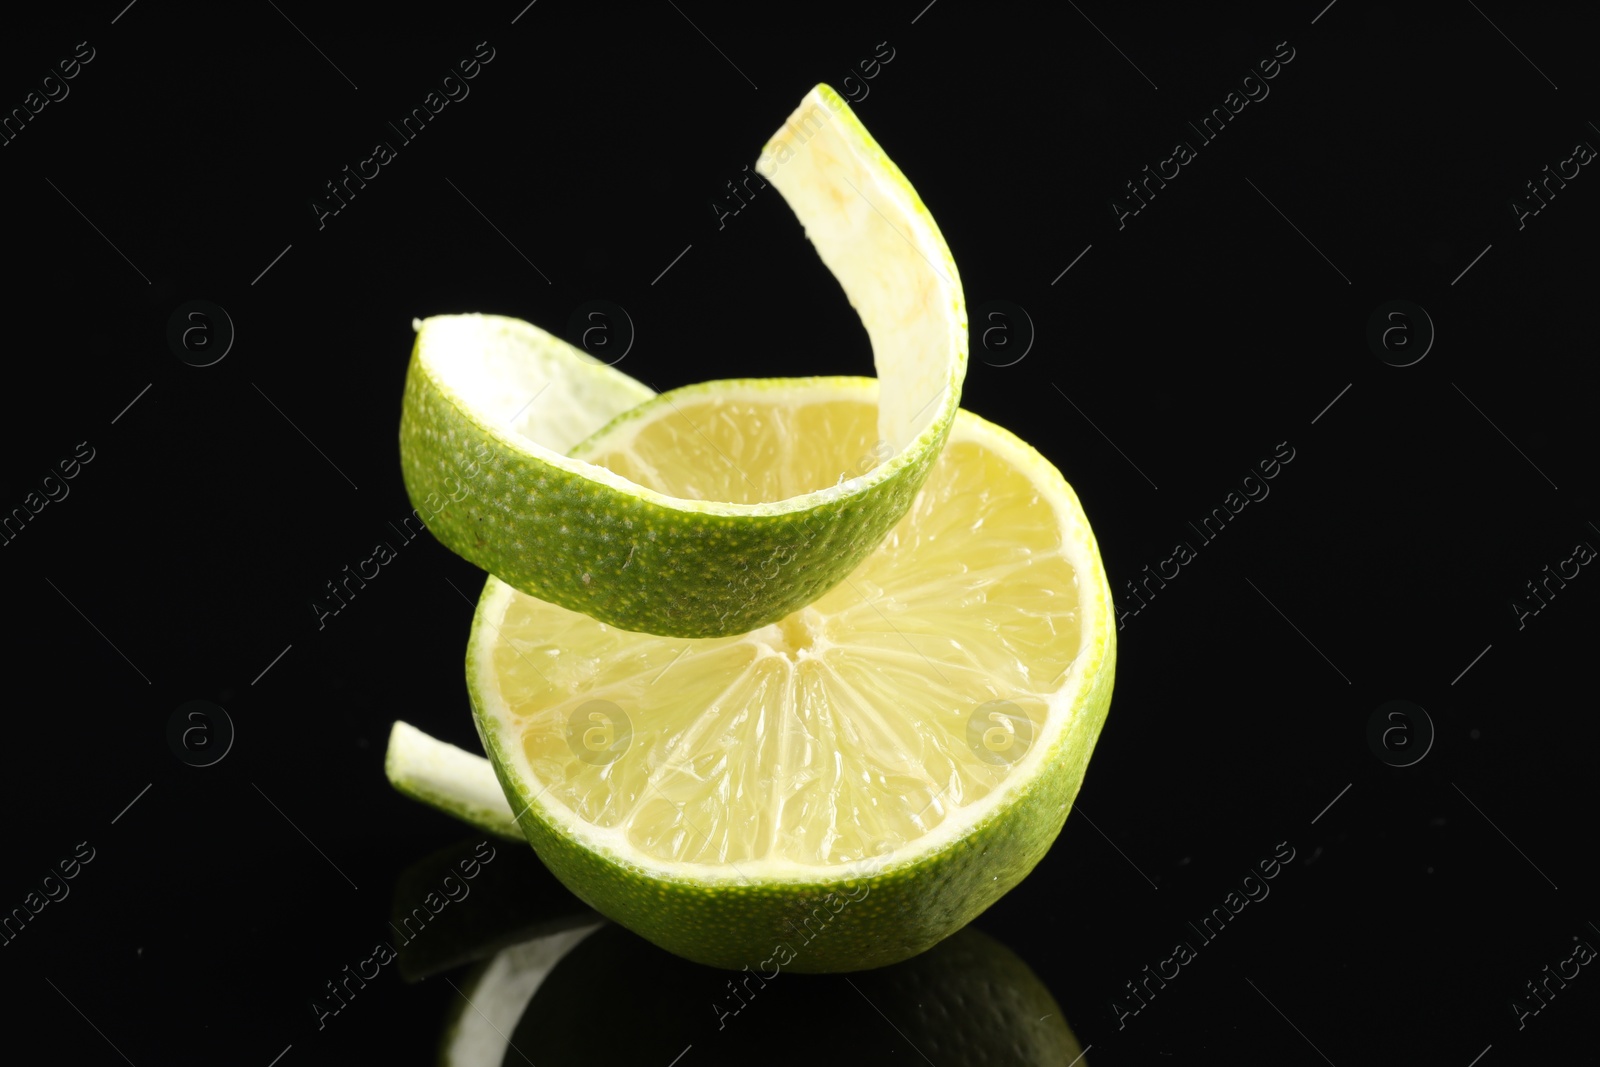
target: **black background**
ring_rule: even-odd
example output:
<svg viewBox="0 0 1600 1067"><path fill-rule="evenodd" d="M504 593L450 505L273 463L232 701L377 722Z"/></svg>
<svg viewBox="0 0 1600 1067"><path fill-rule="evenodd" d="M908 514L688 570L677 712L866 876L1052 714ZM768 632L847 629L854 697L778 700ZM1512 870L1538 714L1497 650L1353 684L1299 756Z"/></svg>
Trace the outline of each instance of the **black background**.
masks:
<svg viewBox="0 0 1600 1067"><path fill-rule="evenodd" d="M1600 145L1592 49L1575 8L1460 4L1082 6L921 0L871 9L689 3L311 7L284 1L223 7L116 1L6 23L0 105L12 109L82 40L95 57L0 153L8 304L1 508L9 514L84 440L95 457L0 553L7 616L4 910L85 840L96 851L70 888L0 949L9 1035L43 1033L55 1063L428 1063L457 994L443 976L407 985L392 966L319 1031L308 1002L381 939L399 873L465 833L389 790L381 759L393 719L473 746L461 661L480 572L421 538L321 630L309 602L408 513L395 436L413 317L468 310L516 315L558 332L588 299L621 304L638 333L620 368L661 390L718 377L871 372L866 334L773 188L721 222L710 204L818 80L858 97L857 113L920 191L952 247L975 324L963 405L1020 434L1059 466L1085 503L1118 597L1284 441L1294 461L1120 631L1116 696L1076 810L1046 861L975 925L1019 954L1049 988L1093 1064L1195 1062L1504 1064L1589 1059L1600 977L1587 968L1520 1029L1510 1002L1581 939L1600 945L1592 875L1594 568L1519 621L1512 599L1600 532L1593 471L1594 239L1600 180L1586 166L1519 229L1509 202L1582 141ZM1296 854L1271 889L1141 1011L1119 1020L1110 1003L1281 841ZM495 57L414 142L320 227L310 203L482 40ZM1121 227L1109 202L1283 41L1294 58L1195 160ZM173 709L195 698L225 706L238 735L221 763L187 767L166 741ZM224 307L237 336L220 363L188 366L167 343L168 319L194 298ZM1367 343L1369 316L1392 299L1423 306L1437 335L1421 362L1394 367ZM1420 762L1389 767L1367 741L1372 712L1397 698L1425 708L1434 738ZM828 1032L828 1014L796 1017L777 989L739 1020L781 1051L793 1029ZM636 1014L638 975L593 997L593 1063ZM886 1024L837 1053L845 1061L929 1059ZM685 1067L716 1057L715 1037L667 1035ZM883 41L894 53L871 81L843 81ZM978 320L992 300L1025 308L1022 320Z"/></svg>

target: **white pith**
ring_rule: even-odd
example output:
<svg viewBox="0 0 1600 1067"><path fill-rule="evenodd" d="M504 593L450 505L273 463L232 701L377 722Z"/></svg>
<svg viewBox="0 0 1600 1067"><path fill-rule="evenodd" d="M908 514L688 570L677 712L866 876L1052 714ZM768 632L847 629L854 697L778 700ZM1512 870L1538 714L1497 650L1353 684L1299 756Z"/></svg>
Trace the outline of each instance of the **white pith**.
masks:
<svg viewBox="0 0 1600 1067"><path fill-rule="evenodd" d="M404 721L396 721L392 728L385 759L386 773L397 789L420 800L444 806L458 817L503 836L520 838L521 834L492 766L485 758L434 738Z"/></svg>

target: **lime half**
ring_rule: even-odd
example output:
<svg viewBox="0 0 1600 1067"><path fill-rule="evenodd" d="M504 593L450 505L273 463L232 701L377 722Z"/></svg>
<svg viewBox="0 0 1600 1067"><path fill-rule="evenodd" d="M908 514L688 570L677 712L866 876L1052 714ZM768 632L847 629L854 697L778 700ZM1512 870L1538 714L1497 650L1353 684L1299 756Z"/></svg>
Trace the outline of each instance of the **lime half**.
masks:
<svg viewBox="0 0 1600 1067"><path fill-rule="evenodd" d="M685 640L629 632L519 592L491 577L482 594L468 652L468 685L485 747L526 836L550 870L590 906L667 949L699 962L738 969L809 930L795 971L853 970L887 964L927 949L981 913L1032 870L1061 829L1109 707L1115 655L1109 586L1092 532L1074 494L1055 468L1016 437L964 410L916 503L876 550L827 595L768 626L735 637ZM822 379L784 394L785 410L828 409L841 450L870 439L878 384L869 379ZM703 474L692 456L670 451L634 459L665 486ZM584 448L620 464L637 444L623 429ZM745 398L752 424L773 416L754 399Z"/></svg>

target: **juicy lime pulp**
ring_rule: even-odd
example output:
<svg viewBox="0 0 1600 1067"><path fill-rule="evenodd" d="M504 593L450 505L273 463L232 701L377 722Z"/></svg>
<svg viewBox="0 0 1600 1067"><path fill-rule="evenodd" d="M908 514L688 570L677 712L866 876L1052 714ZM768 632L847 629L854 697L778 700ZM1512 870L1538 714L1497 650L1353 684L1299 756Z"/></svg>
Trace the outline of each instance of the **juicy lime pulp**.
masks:
<svg viewBox="0 0 1600 1067"><path fill-rule="evenodd" d="M1114 649L1109 590L1091 532L1075 497L1055 469L1014 436L964 411L914 506L872 555L828 595L768 626L730 639L675 640L624 631L489 581L480 604L468 658L469 681L481 733L526 834L558 877L595 908L689 958L735 966L828 893L856 886L878 897L836 915L831 952L802 969L847 969L884 963L927 947L978 914L1033 867L1060 829L1109 705ZM766 411L760 391L729 398L724 415L749 427L784 418L822 418L831 429L814 447L849 451L870 443L876 384L864 379L815 379L800 400L786 394ZM617 424L577 450L670 487L721 477L708 459L716 440L656 450ZM906 913L881 911L898 900Z"/></svg>

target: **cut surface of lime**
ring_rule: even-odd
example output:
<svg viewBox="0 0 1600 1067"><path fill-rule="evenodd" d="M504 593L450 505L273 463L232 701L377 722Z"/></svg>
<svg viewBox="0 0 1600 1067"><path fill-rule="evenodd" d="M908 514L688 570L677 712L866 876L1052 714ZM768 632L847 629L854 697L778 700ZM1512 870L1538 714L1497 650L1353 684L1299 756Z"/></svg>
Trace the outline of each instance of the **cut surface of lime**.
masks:
<svg viewBox="0 0 1600 1067"><path fill-rule="evenodd" d="M440 542L523 592L624 629L683 638L740 634L776 621L828 592L870 553L905 513L946 440L958 404L967 361L967 326L961 286L948 248L921 199L835 92L818 85L768 144L756 166L786 199L867 328L882 389L865 445L829 469L806 468L804 427L768 427L767 440L779 461L757 465L755 455L721 456L719 477L733 466L749 468L731 491L712 491L705 482L665 486L622 464L610 469L568 452L583 438L625 411L634 434L687 439L719 431L642 384L526 322L483 315L441 316L420 321L406 383L399 440L407 491ZM750 382L716 382L697 387L708 397L749 393ZM757 584L747 581L752 569L769 574Z"/></svg>
<svg viewBox="0 0 1600 1067"><path fill-rule="evenodd" d="M826 595L769 625L738 636L686 640L629 632L522 593L491 577L481 597L468 653L468 682L482 739L526 835L549 868L586 903L662 946L696 961L737 968L760 959L776 937L824 911L829 933L792 965L798 970L848 970L881 965L924 950L969 921L1027 875L1059 832L1109 707L1115 652L1109 587L1092 533L1073 492L1053 466L1013 435L963 410L914 505L872 554ZM691 410L704 399L706 421L746 427L750 441L774 421L821 425L815 447L847 453L874 443L878 382L835 378L679 398ZM645 437L624 417L577 451L664 491L736 494L733 479L706 461L719 441Z"/></svg>

